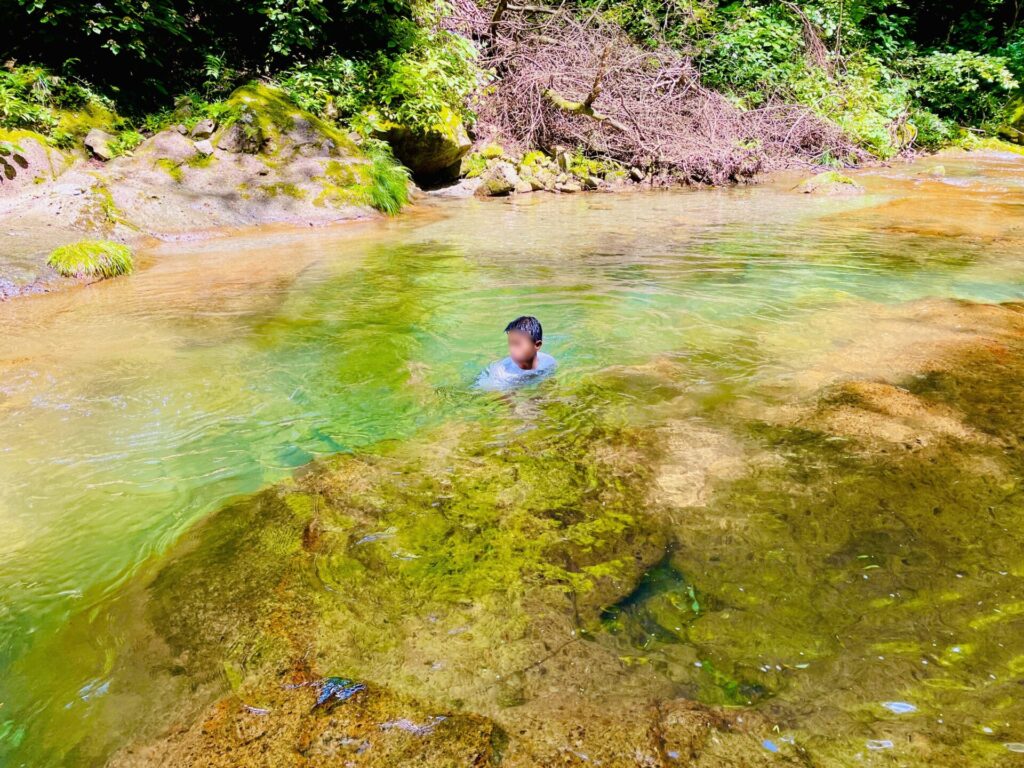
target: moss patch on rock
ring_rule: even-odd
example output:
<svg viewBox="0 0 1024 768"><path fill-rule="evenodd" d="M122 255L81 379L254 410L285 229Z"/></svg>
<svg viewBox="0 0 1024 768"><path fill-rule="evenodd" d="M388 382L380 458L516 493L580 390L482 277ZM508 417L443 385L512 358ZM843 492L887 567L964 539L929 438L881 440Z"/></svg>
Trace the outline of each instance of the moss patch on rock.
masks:
<svg viewBox="0 0 1024 768"><path fill-rule="evenodd" d="M236 89L226 101L226 117L212 140L214 146L252 153L278 154L285 145L316 145L319 150L330 156L358 153L351 139L335 126L301 109L280 89L261 82L253 82Z"/></svg>
<svg viewBox="0 0 1024 768"><path fill-rule="evenodd" d="M47 263L61 275L80 278L89 277L107 278L133 272L134 264L131 249L124 245L107 240L84 240L56 248L48 258Z"/></svg>
<svg viewBox="0 0 1024 768"><path fill-rule="evenodd" d="M1024 96L1017 98L1011 105L1004 123L1000 129L999 134L1008 141L1018 145L1024 145Z"/></svg>
<svg viewBox="0 0 1024 768"><path fill-rule="evenodd" d="M797 190L805 194L826 195L859 194L863 192L863 188L850 177L837 171L826 171L807 179L798 186Z"/></svg>

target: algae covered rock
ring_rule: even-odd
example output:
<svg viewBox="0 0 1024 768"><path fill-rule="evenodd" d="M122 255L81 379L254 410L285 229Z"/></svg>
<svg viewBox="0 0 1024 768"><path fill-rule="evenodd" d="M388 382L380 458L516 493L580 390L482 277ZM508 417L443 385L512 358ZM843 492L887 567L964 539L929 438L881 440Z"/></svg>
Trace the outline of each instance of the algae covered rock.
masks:
<svg viewBox="0 0 1024 768"><path fill-rule="evenodd" d="M864 189L851 178L836 171L827 171L812 177L801 183L797 188L801 193L826 196L841 195L854 195L863 193Z"/></svg>
<svg viewBox="0 0 1024 768"><path fill-rule="evenodd" d="M346 135L331 124L301 109L291 101L283 90L261 83L254 82L240 87L233 92L227 101L229 116L217 132L212 134L211 142L222 151L274 155L289 150L307 155L336 156L355 153L356 147Z"/></svg>
<svg viewBox="0 0 1024 768"><path fill-rule="evenodd" d="M516 190L522 182L513 164L503 161L499 161L487 169L481 177L481 183L476 192L478 196L488 197L505 196Z"/></svg>
<svg viewBox="0 0 1024 768"><path fill-rule="evenodd" d="M189 729L175 730L156 744L130 748L115 757L110 765L116 768L161 765L220 767L227 768L243 765L274 765L313 766L354 765L382 768L405 765L440 768L457 765L496 766L501 762L501 751L508 738L496 724L482 716L455 712L396 695L373 685L344 701L333 699L319 703L315 685L284 679L253 688L245 687L213 704Z"/></svg>
<svg viewBox="0 0 1024 768"><path fill-rule="evenodd" d="M124 245L107 240L84 240L56 248L49 256L47 263L63 276L86 278L107 278L132 272L134 267L131 249Z"/></svg>
<svg viewBox="0 0 1024 768"><path fill-rule="evenodd" d="M1008 114L1005 124L999 128L999 132L1002 137L1009 141L1017 144L1024 145L1024 96L1020 96L1014 101Z"/></svg>
<svg viewBox="0 0 1024 768"><path fill-rule="evenodd" d="M120 158L110 164L112 198L127 220L152 233L169 233L201 227L241 225L272 222L325 223L368 215L372 208L393 214L408 201L407 176L392 158L361 151L347 135L332 124L298 107L283 90L261 83L250 83L235 90L222 106L218 126L211 121L186 135L176 128L161 132L141 144L131 157ZM195 139L213 129L209 138Z"/></svg>
<svg viewBox="0 0 1024 768"><path fill-rule="evenodd" d="M451 180L458 176L460 160L468 153L472 145L464 124L457 114L445 108L438 123L429 130L414 129L388 121L380 122L375 131L389 142L397 158L411 170L415 177L427 181L440 181Z"/></svg>

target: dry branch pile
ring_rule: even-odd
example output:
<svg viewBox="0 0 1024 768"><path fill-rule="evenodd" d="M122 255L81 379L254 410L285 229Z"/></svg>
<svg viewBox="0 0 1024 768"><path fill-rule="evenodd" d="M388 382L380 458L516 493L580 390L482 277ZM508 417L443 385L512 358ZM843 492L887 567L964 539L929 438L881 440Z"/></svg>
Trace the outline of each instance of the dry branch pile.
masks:
<svg viewBox="0 0 1024 768"><path fill-rule="evenodd" d="M699 73L687 57L666 47L651 51L635 44L622 30L594 16L580 18L563 7L515 5L505 0L485 11L472 0L458 0L448 26L478 42L483 66L493 71L496 81L478 104L478 133L519 149L537 147L553 153L567 147L643 169L657 180L717 184L739 181L763 170L857 156L859 152L838 128L798 105L774 104L750 112L739 109L720 94L701 86Z"/></svg>

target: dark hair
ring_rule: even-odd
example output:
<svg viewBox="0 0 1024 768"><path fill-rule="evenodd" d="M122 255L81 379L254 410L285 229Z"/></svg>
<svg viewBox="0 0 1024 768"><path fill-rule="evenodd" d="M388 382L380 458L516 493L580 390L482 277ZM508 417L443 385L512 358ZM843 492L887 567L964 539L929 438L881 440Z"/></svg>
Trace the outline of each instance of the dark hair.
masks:
<svg viewBox="0 0 1024 768"><path fill-rule="evenodd" d="M541 323L534 317L530 316L522 316L517 318L508 324L505 329L506 334L512 331L518 331L529 335L533 342L542 342L543 334Z"/></svg>

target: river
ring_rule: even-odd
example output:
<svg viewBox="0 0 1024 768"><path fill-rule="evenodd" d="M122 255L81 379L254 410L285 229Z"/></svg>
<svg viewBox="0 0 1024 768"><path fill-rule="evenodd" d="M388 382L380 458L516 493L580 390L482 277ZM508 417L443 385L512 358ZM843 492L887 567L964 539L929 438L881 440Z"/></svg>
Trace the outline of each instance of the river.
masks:
<svg viewBox="0 0 1024 768"><path fill-rule="evenodd" d="M743 188L427 202L400 219L302 231L266 228L204 241L167 244L143 254L135 276L0 305L0 763L13 766L96 765L138 739L152 740L173 707L193 713L257 668L221 653L227 680L202 674L202 685L151 683L167 660L130 621L166 560L204 568L181 542L214 512L241 503L320 458L374 455L405 483L433 482L440 466L455 466L453 496L468 503L485 487L489 506L527 515L591 503L561 492L587 483L669 511L655 543L643 545L644 576L629 575L578 629L611 660L646 669L600 692L692 698L709 706L747 707L782 724L771 738L756 737L765 755L811 748L826 765L925 764L937 754L973 765L1001 765L1024 748L1024 716L1018 682L1024 672L1024 506L1017 505L1015 457L984 483L1003 507L968 482L985 474L963 458L975 423L930 431L952 441L941 473L855 445L858 434L805 419L798 434L780 413L809 406L840 383L920 374L896 337L917 332L906 311L953 299L988 305L1024 299L1024 157L979 152L862 172L863 195L824 197L795 193L792 178ZM364 637L324 653L363 677L492 716L544 699L526 673L492 705L464 673L430 683L416 670L425 652L373 651ZM361 546L384 546L407 579L435 590L416 598L424 615L447 617L434 603L488 605L476 571L443 577L417 572L436 536L408 535L392 481L374 477L380 526L359 517ZM503 352L505 323L522 313L539 316L559 373L532 393L507 397L473 391L474 376ZM518 491L467 484L471 465L518 473ZM649 472L638 480L588 442L638 453ZM494 573L550 576L545 556L493 563ZM974 442L970 461L1004 461L1006 449ZM641 536L646 512L633 512L615 535ZM520 601L508 622L531 621L530 603ZM780 456L804 462L806 477L782 468ZM386 611L386 597L366 595L366 611ZM586 588L561 572L550 579L585 594ZM152 719L139 715L147 696L159 696ZM566 571L606 578L593 563ZM323 583L347 590L342 568ZM958 472L971 492L951 492ZM464 529L490 536L478 519ZM958 400L939 405L973 414Z"/></svg>

